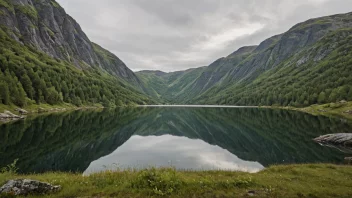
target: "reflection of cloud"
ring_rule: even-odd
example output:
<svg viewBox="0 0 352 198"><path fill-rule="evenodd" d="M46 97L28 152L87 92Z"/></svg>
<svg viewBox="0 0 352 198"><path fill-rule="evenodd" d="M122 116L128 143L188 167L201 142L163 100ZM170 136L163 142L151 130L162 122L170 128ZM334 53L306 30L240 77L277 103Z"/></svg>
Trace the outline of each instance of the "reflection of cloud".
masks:
<svg viewBox="0 0 352 198"><path fill-rule="evenodd" d="M119 168L147 168L151 166L159 167L172 166L178 169L195 170L226 170L252 172L257 172L265 168L257 162L251 162L242 160L228 151L219 147L208 144L201 140L194 140L183 137L179 137L168 135L163 136L147 136L149 137L135 136L131 137L126 143L117 149L111 154L92 162L84 174L88 174L93 172L97 172L117 168L113 166L117 163Z"/></svg>

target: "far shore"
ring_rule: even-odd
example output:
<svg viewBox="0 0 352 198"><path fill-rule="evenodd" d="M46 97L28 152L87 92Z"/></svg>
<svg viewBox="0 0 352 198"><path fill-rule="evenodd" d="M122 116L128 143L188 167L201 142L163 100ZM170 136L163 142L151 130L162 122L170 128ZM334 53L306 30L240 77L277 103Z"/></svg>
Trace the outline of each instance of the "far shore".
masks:
<svg viewBox="0 0 352 198"><path fill-rule="evenodd" d="M288 106L285 107L281 106L246 106L224 105L141 105L129 106L132 107L150 107L161 108L165 107L174 108L254 108L281 109L285 110L298 111L310 114L315 116L320 115L329 117L344 118L342 119L352 120L352 102L340 102L336 103L332 103L320 105L314 105L307 107L299 108ZM20 109L13 105L0 105L0 113L7 111L10 111L11 113L18 114L23 119L28 115L48 114L52 113L63 112L86 109L101 109L105 108L100 104L97 104L89 106L84 106L78 107L71 104L66 103L58 105L49 105L45 104L37 105L33 105L23 108L28 113L20 115L19 112L14 111L14 109ZM19 119L13 119L5 120L0 118L0 123L18 120Z"/></svg>
<svg viewBox="0 0 352 198"><path fill-rule="evenodd" d="M238 106L222 105L139 105L139 107L177 107L194 108L259 108L259 106Z"/></svg>

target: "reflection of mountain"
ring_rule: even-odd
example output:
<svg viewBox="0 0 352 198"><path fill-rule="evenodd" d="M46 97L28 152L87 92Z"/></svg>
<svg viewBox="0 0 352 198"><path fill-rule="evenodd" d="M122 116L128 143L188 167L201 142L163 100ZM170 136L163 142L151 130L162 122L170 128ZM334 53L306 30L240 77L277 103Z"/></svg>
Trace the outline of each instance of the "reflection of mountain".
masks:
<svg viewBox="0 0 352 198"><path fill-rule="evenodd" d="M39 172L51 170L74 171L83 171L89 166L90 162L113 152L133 135L140 135L145 136L170 134L176 136L183 136L193 139L200 139L210 144L219 146L229 151L240 158L247 161L257 161L263 165L267 166L271 164L286 163L327 162L341 162L344 154L332 149L322 147L310 140L322 134L345 132L352 129L352 124L323 117L315 117L297 112L263 109L185 108L138 108L98 112L82 111L39 117L0 126L0 167L18 158L20 159L19 169L29 172Z"/></svg>
<svg viewBox="0 0 352 198"><path fill-rule="evenodd" d="M121 111L117 110L113 111L94 112L90 111L78 111L70 113L58 114L47 116L38 117L34 119L29 119L11 124L0 126L0 167L10 163L17 158L19 159L19 169L25 172L42 172L51 170L74 171L83 171L89 166L90 162L113 151L130 138L132 134L123 133L119 133L120 129L122 125L128 125L129 121L137 117L139 113L143 113L143 111L137 111L132 109Z"/></svg>

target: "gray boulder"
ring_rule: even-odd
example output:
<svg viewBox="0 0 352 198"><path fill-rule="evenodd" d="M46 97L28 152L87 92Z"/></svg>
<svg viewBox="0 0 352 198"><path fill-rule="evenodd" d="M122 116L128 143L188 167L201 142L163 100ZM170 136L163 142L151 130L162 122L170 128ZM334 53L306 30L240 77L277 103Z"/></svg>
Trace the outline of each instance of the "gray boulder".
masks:
<svg viewBox="0 0 352 198"><path fill-rule="evenodd" d="M340 150L343 152L348 153L352 153L352 133L339 133L337 134L330 134L322 136L319 137L314 139L314 141L322 145L339 149Z"/></svg>
<svg viewBox="0 0 352 198"><path fill-rule="evenodd" d="M15 111L19 112L21 115L25 115L28 114L28 111L25 110L20 108L16 108Z"/></svg>
<svg viewBox="0 0 352 198"><path fill-rule="evenodd" d="M350 146L352 147L352 133L339 133L337 134L330 134L322 136L319 137L314 139L316 142L326 144L326 143L331 144L339 145Z"/></svg>
<svg viewBox="0 0 352 198"><path fill-rule="evenodd" d="M0 188L0 193L11 194L18 196L16 195L22 195L26 196L27 195L46 194L56 192L60 190L62 186L54 186L48 183L27 179L19 179L17 180L11 180L9 181Z"/></svg>
<svg viewBox="0 0 352 198"><path fill-rule="evenodd" d="M348 110L343 113L348 114L352 115L352 110Z"/></svg>
<svg viewBox="0 0 352 198"><path fill-rule="evenodd" d="M12 113L13 112L8 111L4 111L4 113L0 113L0 120L11 120L22 119L25 117L22 117Z"/></svg>

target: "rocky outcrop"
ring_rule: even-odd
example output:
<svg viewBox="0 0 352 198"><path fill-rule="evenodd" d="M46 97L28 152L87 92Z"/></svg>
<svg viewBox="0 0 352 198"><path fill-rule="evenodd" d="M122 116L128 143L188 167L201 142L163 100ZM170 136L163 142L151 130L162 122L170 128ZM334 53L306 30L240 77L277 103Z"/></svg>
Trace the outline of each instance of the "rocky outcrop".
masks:
<svg viewBox="0 0 352 198"><path fill-rule="evenodd" d="M6 121L4 122L8 121L22 119L25 117L21 116L11 113L13 112L8 111L4 111L4 113L0 113L0 121Z"/></svg>
<svg viewBox="0 0 352 198"><path fill-rule="evenodd" d="M125 63L120 60L117 56L105 49L98 45L99 44L92 43L94 51L96 54L102 68L103 69L109 73L118 76L122 77L125 80L131 83L139 88L142 88L141 83L139 79L134 72L129 69L125 64Z"/></svg>
<svg viewBox="0 0 352 198"><path fill-rule="evenodd" d="M352 133L340 133L336 134L330 134L318 137L313 140L325 146L334 147L344 152L348 153L352 153Z"/></svg>
<svg viewBox="0 0 352 198"><path fill-rule="evenodd" d="M54 0L3 0L0 4L0 27L8 32L14 39L23 44L34 47L38 50L43 52L53 57L70 62L80 69L95 67L99 67L109 73L129 82L138 82L138 79L130 69L126 67L124 63L114 55L100 47L109 57L103 56L95 50L94 44L92 43L76 21L66 13L64 9Z"/></svg>
<svg viewBox="0 0 352 198"><path fill-rule="evenodd" d="M20 108L17 108L14 110L18 112L22 115L27 115L28 113L29 112L25 110Z"/></svg>
<svg viewBox="0 0 352 198"><path fill-rule="evenodd" d="M339 133L337 134L330 134L322 136L319 137L314 139L317 142L325 144L333 144L337 145L352 146L352 133Z"/></svg>
<svg viewBox="0 0 352 198"><path fill-rule="evenodd" d="M56 192L60 190L62 186L54 186L48 183L45 183L38 181L27 179L19 179L17 180L11 180L9 181L0 188L0 194L2 193L7 194L11 194L17 196L37 195L41 195Z"/></svg>

